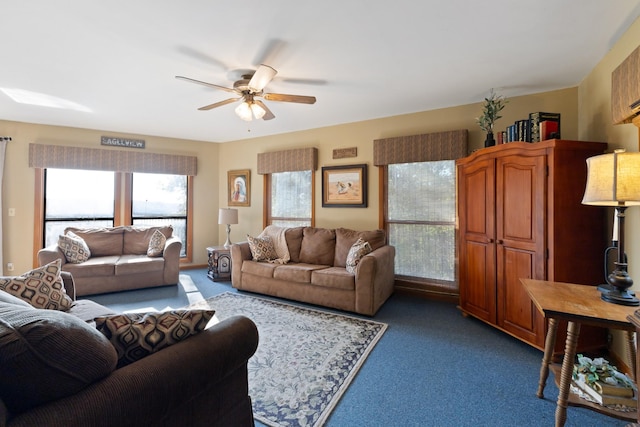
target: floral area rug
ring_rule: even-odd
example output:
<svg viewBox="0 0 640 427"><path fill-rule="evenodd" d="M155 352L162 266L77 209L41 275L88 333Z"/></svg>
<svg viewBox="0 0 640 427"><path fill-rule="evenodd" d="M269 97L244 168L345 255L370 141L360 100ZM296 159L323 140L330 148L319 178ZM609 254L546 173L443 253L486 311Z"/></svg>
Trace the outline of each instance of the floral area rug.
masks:
<svg viewBox="0 0 640 427"><path fill-rule="evenodd" d="M249 387L255 419L267 425L275 427L313 426L318 427L323 425L371 351L388 327L383 323L315 310L246 295L228 292L188 306L192 308L211 308L216 310L216 317L220 320L236 315L243 315L254 321L259 330L259 343L257 351L248 363Z"/></svg>

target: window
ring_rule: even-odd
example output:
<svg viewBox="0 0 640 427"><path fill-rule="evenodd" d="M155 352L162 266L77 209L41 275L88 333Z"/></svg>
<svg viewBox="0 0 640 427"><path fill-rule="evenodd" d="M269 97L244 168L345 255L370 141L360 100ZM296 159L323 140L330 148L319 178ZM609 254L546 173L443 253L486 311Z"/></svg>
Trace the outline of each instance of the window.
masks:
<svg viewBox="0 0 640 427"><path fill-rule="evenodd" d="M129 173L73 169L37 168L36 185L36 195L43 205L42 230L35 231L46 247L55 243L66 227L109 227L121 225L158 226L172 225L174 232L183 241L181 255L187 262L191 260L190 243L192 231L189 226L192 213L192 176L148 173ZM36 213L41 209L36 206ZM127 185L119 185L124 181Z"/></svg>
<svg viewBox="0 0 640 427"><path fill-rule="evenodd" d="M271 224L285 227L308 226L313 226L313 194L314 182L312 170L305 171L285 172L266 174L268 193L265 195L267 203L265 205L267 208L267 225Z"/></svg>
<svg viewBox="0 0 640 427"><path fill-rule="evenodd" d="M396 275L406 279L428 282L457 290L455 271L455 160L389 164L387 168L387 183L386 188L387 214L386 222L388 229L390 244L396 247L395 267Z"/></svg>
<svg viewBox="0 0 640 427"><path fill-rule="evenodd" d="M46 170L45 183L44 226L44 245L48 246L57 243L58 238L67 227L111 227L114 223L114 193L115 181L114 172L80 170L70 169L55 169L51 168Z"/></svg>
<svg viewBox="0 0 640 427"><path fill-rule="evenodd" d="M187 176L177 175L142 173L133 173L131 213L133 225L150 226L161 226L172 225L174 234L180 237L183 243L187 241ZM186 256L186 245L183 244L181 256Z"/></svg>

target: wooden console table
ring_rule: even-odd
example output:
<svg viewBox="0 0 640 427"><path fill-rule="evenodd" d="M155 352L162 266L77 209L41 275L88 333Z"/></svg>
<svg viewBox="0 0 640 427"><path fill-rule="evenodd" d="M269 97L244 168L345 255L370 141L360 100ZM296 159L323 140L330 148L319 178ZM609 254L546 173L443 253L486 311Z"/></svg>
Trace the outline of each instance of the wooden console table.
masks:
<svg viewBox="0 0 640 427"><path fill-rule="evenodd" d="M568 322L564 357L560 372L552 366L559 388L559 392L555 416L555 427L565 426L567 405L582 406L623 420L636 421L637 412L612 411L605 407L588 401L570 393L570 388L576 353L576 348L581 325L585 324L627 331L629 357L633 366L633 377L636 372L636 348L634 338L634 325L626 318L635 312L638 308L609 303L602 300L596 287L591 286L527 279L521 279L525 289L538 309L548 320L548 330L545 342L545 349L540 374L537 396L542 399L549 372L553 350L555 345L558 320L564 320Z"/></svg>

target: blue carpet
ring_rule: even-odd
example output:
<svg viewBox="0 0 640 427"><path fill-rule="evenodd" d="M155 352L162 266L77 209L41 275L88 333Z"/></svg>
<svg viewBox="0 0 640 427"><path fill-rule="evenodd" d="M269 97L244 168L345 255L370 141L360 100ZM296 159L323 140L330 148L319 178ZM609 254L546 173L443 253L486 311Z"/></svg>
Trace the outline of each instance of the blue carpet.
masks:
<svg viewBox="0 0 640 427"><path fill-rule="evenodd" d="M389 325L387 331L374 349L325 425L329 427L458 426L554 426L557 390L551 373L545 392L545 399L537 399L536 393L542 353L535 349L475 319L463 317L454 304L394 294L373 319ZM181 285L91 296L92 300L118 311L135 310L161 310L169 307L178 308L223 292L235 291L228 282L213 282L207 278L205 269L181 271ZM608 417L583 408L568 407L566 426L594 427L625 426L627 422Z"/></svg>

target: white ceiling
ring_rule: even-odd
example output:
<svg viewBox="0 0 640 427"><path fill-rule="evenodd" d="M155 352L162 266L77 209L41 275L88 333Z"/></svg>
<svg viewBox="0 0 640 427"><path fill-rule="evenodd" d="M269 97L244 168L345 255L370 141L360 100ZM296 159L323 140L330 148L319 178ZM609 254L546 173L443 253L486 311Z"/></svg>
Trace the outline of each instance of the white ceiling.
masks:
<svg viewBox="0 0 640 427"><path fill-rule="evenodd" d="M28 0L6 1L2 4L0 88L26 91L58 100L58 107L17 103L0 90L0 119L120 132L217 142L238 140L479 102L492 87L508 97L577 86L640 14L640 0L481 0L325 0L309 2L299 0L187 1L151 0ZM230 87L243 69L252 69L264 62L280 72L265 91L316 96L317 104L310 105L265 101L276 116L275 120L244 122L234 114L234 104L202 112L196 108L229 98L229 93L175 79L177 74Z"/></svg>

